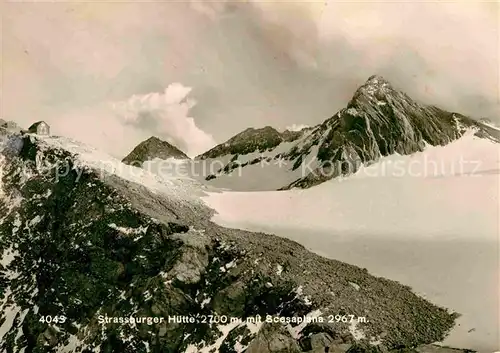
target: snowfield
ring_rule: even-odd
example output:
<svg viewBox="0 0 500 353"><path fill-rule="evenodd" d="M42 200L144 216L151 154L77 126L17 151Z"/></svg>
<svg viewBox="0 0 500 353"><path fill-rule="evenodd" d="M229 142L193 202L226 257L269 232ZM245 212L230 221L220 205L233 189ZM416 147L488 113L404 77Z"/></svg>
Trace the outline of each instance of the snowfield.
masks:
<svg viewBox="0 0 500 353"><path fill-rule="evenodd" d="M266 192L234 192L210 193L203 200L218 213L214 218L216 222L227 225L245 225L284 226L297 229L329 231L339 236L371 234L425 237L469 237L493 239L498 235L499 193L499 153L498 144L469 134L444 147L429 147L423 152L408 156L393 155L360 170L354 175L325 182L313 188Z"/></svg>

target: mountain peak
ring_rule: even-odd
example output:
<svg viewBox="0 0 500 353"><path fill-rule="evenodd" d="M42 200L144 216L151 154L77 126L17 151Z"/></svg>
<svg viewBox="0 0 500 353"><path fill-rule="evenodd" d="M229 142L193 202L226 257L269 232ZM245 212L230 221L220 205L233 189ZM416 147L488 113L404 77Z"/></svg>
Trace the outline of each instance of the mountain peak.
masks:
<svg viewBox="0 0 500 353"><path fill-rule="evenodd" d="M373 75L368 78L368 80L356 90L348 106L356 105L360 103L368 103L373 104L379 101L385 101L386 95L397 95L397 91L391 86L390 82L383 77L379 75Z"/></svg>
<svg viewBox="0 0 500 353"><path fill-rule="evenodd" d="M301 131L287 131L282 133L271 126L267 126L260 128L256 128L250 127L235 135L224 143L218 145L208 151L196 157L200 159L213 158L231 154L236 155L243 155L255 152L262 152L274 148L283 142L288 142L296 140L302 133Z"/></svg>
<svg viewBox="0 0 500 353"><path fill-rule="evenodd" d="M124 164L142 163L156 158L163 159L173 158L178 159L190 159L187 155L179 149L168 142L161 139L155 136L151 136L151 137L145 140L136 146L122 161Z"/></svg>

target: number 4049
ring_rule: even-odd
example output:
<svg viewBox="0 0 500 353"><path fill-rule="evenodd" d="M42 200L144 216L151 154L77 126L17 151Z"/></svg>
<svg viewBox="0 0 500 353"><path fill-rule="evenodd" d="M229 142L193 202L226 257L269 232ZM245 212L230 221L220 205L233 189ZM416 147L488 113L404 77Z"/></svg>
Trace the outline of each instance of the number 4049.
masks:
<svg viewBox="0 0 500 353"><path fill-rule="evenodd" d="M66 319L66 317L64 316L52 316L49 315L45 316L41 316L39 320L39 322L50 324L51 323L57 323L55 324L61 323L65 323Z"/></svg>

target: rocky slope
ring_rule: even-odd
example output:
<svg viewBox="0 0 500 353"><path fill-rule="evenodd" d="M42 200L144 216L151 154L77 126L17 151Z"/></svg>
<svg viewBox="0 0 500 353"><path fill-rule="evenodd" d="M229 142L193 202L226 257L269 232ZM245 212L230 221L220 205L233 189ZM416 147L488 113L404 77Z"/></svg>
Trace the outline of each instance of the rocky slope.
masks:
<svg viewBox="0 0 500 353"><path fill-rule="evenodd" d="M156 137L153 136L139 144L122 160L123 163L131 165L140 166L145 162L156 158L164 160L169 158L180 159L190 159L187 155L176 147L171 144Z"/></svg>
<svg viewBox="0 0 500 353"><path fill-rule="evenodd" d="M338 176L350 174L356 172L362 164L370 164L382 157L396 153L406 155L423 150L426 145L444 145L462 136L467 129L475 129L478 136L499 141L499 131L460 114L448 112L433 106L424 106L414 101L404 93L395 89L381 76L372 76L356 91L346 107L321 124L297 133L294 138L287 141L280 141L276 131L270 139L270 127L260 130L253 130L259 135L248 138L241 134L199 157L216 159L223 162L224 166L207 179L223 178L228 174L238 171L243 187L251 179L255 177L255 169L270 169L269 165L278 165L280 171L272 170L275 181L284 183L279 186L274 183L273 187L284 189L295 187L306 188ZM253 142L262 139L269 142L260 145ZM257 163L259 167L251 167ZM267 174L263 170L260 175Z"/></svg>
<svg viewBox="0 0 500 353"><path fill-rule="evenodd" d="M268 234L254 233L220 227L210 221L213 211L205 206L196 195L203 194L203 187L193 180L164 180L141 169L128 166L78 142L60 137L25 136L13 136L2 146L0 190L0 352L15 352L325 352L325 346L336 352L411 351L426 352L424 344L439 341L453 325L456 316L413 294L408 287L392 281L372 276L366 270L315 255L297 243ZM262 318L309 318L306 324L251 322L258 314ZM147 316L152 322L137 323Z"/></svg>

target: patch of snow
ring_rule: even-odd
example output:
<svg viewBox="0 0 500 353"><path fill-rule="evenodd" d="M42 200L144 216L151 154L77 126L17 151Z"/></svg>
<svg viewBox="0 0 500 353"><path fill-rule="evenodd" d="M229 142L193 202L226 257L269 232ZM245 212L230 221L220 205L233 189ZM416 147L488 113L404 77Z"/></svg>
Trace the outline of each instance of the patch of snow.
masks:
<svg viewBox="0 0 500 353"><path fill-rule="evenodd" d="M3 197L4 199L6 195L3 189L3 172L6 165L6 158L1 153L0 155L0 201Z"/></svg>
<svg viewBox="0 0 500 353"><path fill-rule="evenodd" d="M14 322L16 315L21 311L21 307L20 307L15 304L10 305L6 303L11 293L10 289L7 289L5 295L5 300L0 307L0 312L2 312L2 315L5 320L0 326L0 342L5 334L11 329Z"/></svg>
<svg viewBox="0 0 500 353"><path fill-rule="evenodd" d="M7 216L11 214L11 212L20 206L23 199L20 194L21 193L15 193L10 195L6 195L5 192L2 197L3 192L0 185L0 199L4 204L6 208L6 212L0 217L0 222L1 222L8 217ZM19 228L21 224L19 223L18 227L12 232L16 233ZM0 180L1 178L1 170L0 172ZM1 169L1 164L0 167Z"/></svg>
<svg viewBox="0 0 500 353"><path fill-rule="evenodd" d="M193 161L189 159L183 159L169 158L165 160L157 158L153 159L154 160L147 161L143 163L142 168L143 169L151 173L162 177L182 179L191 179L191 170Z"/></svg>
<svg viewBox="0 0 500 353"><path fill-rule="evenodd" d="M36 138L39 142L40 149L58 149L67 151L75 156L75 166L80 174L85 169L92 169L103 179L110 175L115 175L125 180L145 186L154 193L160 193L176 199L185 200L198 204L199 200L198 196L203 194L204 187L197 181L190 179L179 178L166 176L162 177L146 170L124 164L119 160L97 149L70 138L55 136L37 136Z"/></svg>
<svg viewBox="0 0 500 353"><path fill-rule="evenodd" d="M28 226L30 227L34 226L39 223L42 219L43 218L38 215L37 214L34 218L29 221Z"/></svg>
<svg viewBox="0 0 500 353"><path fill-rule="evenodd" d="M14 342L17 344L18 339L22 337L23 335L23 331L22 324L26 316L29 311L29 309L25 309L20 315L19 320L18 318L17 323L18 331L15 337Z"/></svg>
<svg viewBox="0 0 500 353"><path fill-rule="evenodd" d="M490 122L481 122L481 124L482 124L495 130L496 130L500 131L500 127Z"/></svg>
<svg viewBox="0 0 500 353"><path fill-rule="evenodd" d="M277 269L276 273L278 276L282 276L281 275L283 271L283 267L279 264L277 264Z"/></svg>
<svg viewBox="0 0 500 353"><path fill-rule="evenodd" d="M381 345L382 344L382 340L379 338L371 337L369 341L369 344L375 346Z"/></svg>
<svg viewBox="0 0 500 353"><path fill-rule="evenodd" d="M300 285L295 291L299 297L300 296L303 295L303 287Z"/></svg>
<svg viewBox="0 0 500 353"><path fill-rule="evenodd" d="M142 227L134 228L117 226L116 224L112 223L107 225L109 226L109 227L118 231L125 234L129 235L134 234L134 235L141 234L145 234L147 231L148 227ZM139 239L134 239L137 240Z"/></svg>
<svg viewBox="0 0 500 353"><path fill-rule="evenodd" d="M236 353L243 353L246 349L249 346L245 346L243 345L238 341L237 341L234 346L235 347L233 347Z"/></svg>
<svg viewBox="0 0 500 353"><path fill-rule="evenodd" d="M202 309L203 308L208 304L211 302L211 298L205 298L201 303L200 305Z"/></svg>
<svg viewBox="0 0 500 353"><path fill-rule="evenodd" d="M293 124L291 125L286 127L286 130L294 132L300 131L311 126L307 125L301 124Z"/></svg>
<svg viewBox="0 0 500 353"><path fill-rule="evenodd" d="M356 341L364 339L366 339L366 336L362 330L357 328L358 321L351 321L349 325L349 331L353 337Z"/></svg>
<svg viewBox="0 0 500 353"><path fill-rule="evenodd" d="M476 137L473 131L467 131L463 137L444 146L427 146L424 151L408 156L394 155L382 158L376 163L361 168L356 174L326 182L309 189L265 192L233 192L211 193L204 200L218 212L212 219L220 224L236 228L273 233L297 241L318 254L369 269L372 273L410 285L417 293L440 305L450 308L464 314L443 344L453 346L465 346L479 351L486 346L491 353L497 344L494 338L498 328L497 301L484 297L483 293L498 290L498 257L496 252L499 234L498 225L500 186L500 165L499 144L487 139ZM474 266L446 266L459 258L475 258ZM401 258L401 254L408 251L414 255ZM466 332L473 327L479 328L471 333ZM379 254L388 254L383 259Z"/></svg>
<svg viewBox="0 0 500 353"><path fill-rule="evenodd" d="M466 129L466 128L454 114L453 116L453 120L455 124L456 129L459 131Z"/></svg>
<svg viewBox="0 0 500 353"><path fill-rule="evenodd" d="M255 335L259 332L264 322L263 320L255 320L255 322L252 322L248 320L246 322L246 326L247 328L250 332L250 334Z"/></svg>
<svg viewBox="0 0 500 353"><path fill-rule="evenodd" d="M231 248L231 244L225 243L226 242L221 242L219 248L224 251L230 250Z"/></svg>
<svg viewBox="0 0 500 353"><path fill-rule="evenodd" d="M79 347L82 352L88 346L75 335L71 334L69 336L68 342L66 345L58 347L57 352L60 353L69 353L76 352Z"/></svg>

